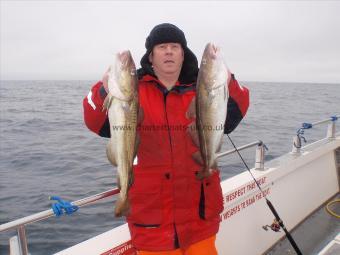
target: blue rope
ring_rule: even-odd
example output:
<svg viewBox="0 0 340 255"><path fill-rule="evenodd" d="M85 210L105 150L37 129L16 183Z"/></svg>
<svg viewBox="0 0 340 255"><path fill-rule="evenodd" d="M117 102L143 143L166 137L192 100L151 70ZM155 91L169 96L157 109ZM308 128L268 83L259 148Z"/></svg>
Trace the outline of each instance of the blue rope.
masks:
<svg viewBox="0 0 340 255"><path fill-rule="evenodd" d="M306 143L307 141L305 137L302 135L304 135L304 131L307 129L310 129L314 126L310 123L302 123L302 127L297 130L297 136L301 139ZM297 146L294 142L294 146L297 148L301 148L301 146Z"/></svg>
<svg viewBox="0 0 340 255"><path fill-rule="evenodd" d="M302 127L297 130L297 135L299 136L304 134L304 130L309 129L310 129L314 126L310 123L302 123Z"/></svg>
<svg viewBox="0 0 340 255"><path fill-rule="evenodd" d="M314 126L310 123L302 123L302 128L305 129L309 129L313 127Z"/></svg>
<svg viewBox="0 0 340 255"><path fill-rule="evenodd" d="M79 207L75 205L73 205L69 202L60 198L59 196L51 196L50 195L49 200L53 200L57 202L52 204L52 209L55 215L56 216L58 217L64 214L70 215L75 212L79 209Z"/></svg>

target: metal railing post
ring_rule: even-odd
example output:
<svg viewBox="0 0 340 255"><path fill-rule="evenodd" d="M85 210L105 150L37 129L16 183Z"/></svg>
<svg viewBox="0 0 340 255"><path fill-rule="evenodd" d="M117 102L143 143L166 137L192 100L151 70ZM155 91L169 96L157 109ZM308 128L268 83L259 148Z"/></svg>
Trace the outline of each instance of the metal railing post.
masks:
<svg viewBox="0 0 340 255"><path fill-rule="evenodd" d="M24 225L20 226L17 230L18 238L20 240L18 240L19 242L21 255L28 255L28 249L26 236L25 229Z"/></svg>
<svg viewBox="0 0 340 255"><path fill-rule="evenodd" d="M263 143L259 143L256 148L255 165L255 170L264 170L264 161L265 151L265 147Z"/></svg>
<svg viewBox="0 0 340 255"><path fill-rule="evenodd" d="M335 125L335 121L331 121L328 125L327 134L327 138L330 139L335 139L336 128Z"/></svg>

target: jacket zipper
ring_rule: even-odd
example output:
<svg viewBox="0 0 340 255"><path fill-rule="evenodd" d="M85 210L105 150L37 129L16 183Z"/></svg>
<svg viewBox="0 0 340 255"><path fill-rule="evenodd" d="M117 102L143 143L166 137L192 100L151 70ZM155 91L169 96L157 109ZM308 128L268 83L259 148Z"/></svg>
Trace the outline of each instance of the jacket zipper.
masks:
<svg viewBox="0 0 340 255"><path fill-rule="evenodd" d="M167 113L166 101L167 95L171 92L169 91L164 93L163 92L164 103L165 119L166 117L167 129L169 138L171 153L171 161L173 160L172 157L173 147L172 149L173 145L172 147L172 141L170 131L169 123Z"/></svg>
<svg viewBox="0 0 340 255"><path fill-rule="evenodd" d="M173 165L173 148L171 136L169 124L167 113L166 101L167 97L167 95L171 92L169 91L165 91L167 92L163 93L164 99L164 107L165 115L168 131L170 145L171 155L171 165ZM174 249L178 249L179 247L179 243L178 236L175 223L174 221L174 241L173 246L174 244ZM173 214L173 219L175 219L175 217Z"/></svg>

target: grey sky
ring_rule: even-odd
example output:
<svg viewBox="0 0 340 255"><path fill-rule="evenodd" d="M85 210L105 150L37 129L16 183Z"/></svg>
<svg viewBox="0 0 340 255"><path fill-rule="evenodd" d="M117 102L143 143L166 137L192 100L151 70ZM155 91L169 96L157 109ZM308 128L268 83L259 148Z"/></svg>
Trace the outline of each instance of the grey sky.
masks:
<svg viewBox="0 0 340 255"><path fill-rule="evenodd" d="M127 1L123 2L111 1L13 1L1 1L1 79L53 79L66 80L70 79L83 80L89 79L94 80L99 79L110 63L114 53L124 49L130 49L137 65L145 50L144 46L145 38L154 25L165 22L175 23L185 32L189 46L196 54L200 61L205 44L210 41L214 42L222 48L227 64L240 80L257 81L316 82L340 83L340 1L219 1L215 2L193 1L174 1L170 2L160 1Z"/></svg>

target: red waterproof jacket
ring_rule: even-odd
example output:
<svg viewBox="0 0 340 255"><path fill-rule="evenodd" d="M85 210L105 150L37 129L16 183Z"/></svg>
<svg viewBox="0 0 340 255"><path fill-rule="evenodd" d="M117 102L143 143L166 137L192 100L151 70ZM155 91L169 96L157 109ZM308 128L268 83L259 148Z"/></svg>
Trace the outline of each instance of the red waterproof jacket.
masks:
<svg viewBox="0 0 340 255"><path fill-rule="evenodd" d="M143 109L144 117L138 128L140 143L137 155L137 164L133 167L134 177L134 182L129 191L130 213L127 218L133 244L138 250L159 251L172 250L179 247L184 248L191 244L207 238L218 232L220 219L219 215L223 209L223 201L219 173L215 172L212 176L201 181L196 178L196 174L200 167L192 158L192 154L198 150L185 128L193 121L186 118L186 113L190 103L195 95L195 84L182 84L178 83L169 91L154 76L146 74L139 81L139 87L140 105ZM102 106L106 93L101 82L97 82L83 102L85 123L89 129L102 136L110 137L109 123L106 113L102 111ZM229 85L229 96L227 118L225 128L225 133L230 133L238 124L246 113L249 103L249 94L248 89L239 85L233 75Z"/></svg>

